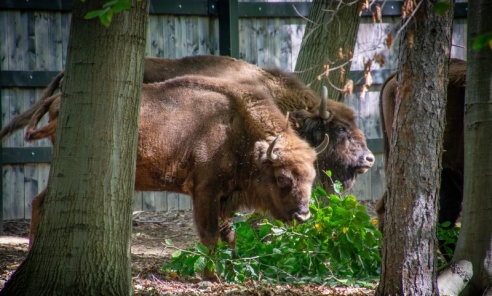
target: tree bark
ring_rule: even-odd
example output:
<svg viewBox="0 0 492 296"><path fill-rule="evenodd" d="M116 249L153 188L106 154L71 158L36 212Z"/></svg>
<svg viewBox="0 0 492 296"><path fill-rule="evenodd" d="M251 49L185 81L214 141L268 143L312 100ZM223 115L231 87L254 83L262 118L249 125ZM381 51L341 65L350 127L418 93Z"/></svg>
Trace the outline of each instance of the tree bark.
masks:
<svg viewBox="0 0 492 296"><path fill-rule="evenodd" d="M323 85L328 86L328 97L334 100L341 101L342 97L339 89L343 89L347 79L350 69L350 61L347 56L341 59L339 57L339 49L342 49L342 53L353 52L355 46L360 19L358 14L359 10L359 3L352 1L333 1L313 0L308 19L305 32L295 68L296 75L314 91L321 95ZM328 77L324 75L325 71L325 65L329 65L329 69L334 69L328 73ZM342 68L345 72L344 76L341 74Z"/></svg>
<svg viewBox="0 0 492 296"><path fill-rule="evenodd" d="M436 236L437 206L440 182L442 142L444 127L444 110L448 81L448 67L451 39L452 9L442 16L432 11L432 5L437 1L419 1L412 19L403 19L407 23L402 35L399 56L399 69L397 73L397 93L395 103L395 112L389 148L388 166L386 171L387 181L387 195L385 205L381 279L376 295L437 295L436 270Z"/></svg>
<svg viewBox="0 0 492 296"><path fill-rule="evenodd" d="M85 20L84 15L89 11L100 9L106 0L74 1L64 89L65 98L61 107L59 125L48 189L37 237L25 261L21 264L0 294L7 295L133 295L131 275L130 248L132 204L135 170L138 120L149 1L133 1L130 10L115 14L109 28L103 27L98 19Z"/></svg>
<svg viewBox="0 0 492 296"><path fill-rule="evenodd" d="M492 32L492 0L478 0L468 2L468 15L473 17L468 17L467 71L464 126L465 130L464 142L465 158L464 176L465 174L462 219L462 225L454 255L453 261L460 265L465 261L472 265L472 270L465 279L459 278L455 279L444 276L440 277L439 286L446 287L451 281L465 289L459 295L489 295L492 284L492 217L491 213L492 205L492 200L490 196L490 185L492 178L492 139L490 131L492 130L492 49L488 47L478 50L474 50L472 44L474 38L481 35Z"/></svg>

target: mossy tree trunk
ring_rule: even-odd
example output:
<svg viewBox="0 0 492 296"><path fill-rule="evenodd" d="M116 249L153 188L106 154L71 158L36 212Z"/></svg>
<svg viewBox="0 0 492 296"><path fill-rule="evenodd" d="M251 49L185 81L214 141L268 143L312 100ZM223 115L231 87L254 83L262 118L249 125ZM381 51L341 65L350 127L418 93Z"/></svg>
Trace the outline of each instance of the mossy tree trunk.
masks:
<svg viewBox="0 0 492 296"><path fill-rule="evenodd" d="M335 1L313 0L308 19L300 50L296 64L295 71L297 75L302 81L319 94L321 95L323 85L327 86L328 90L328 97L334 100L341 101L342 97L338 89L343 89L350 71L350 62L348 59L347 52L353 52L355 45L360 21L359 12L359 3L347 0L341 1ZM324 75L327 64L331 70L328 76ZM341 48L345 56L340 59L339 52ZM345 74L341 74L343 70Z"/></svg>
<svg viewBox="0 0 492 296"><path fill-rule="evenodd" d="M49 185L37 237L25 261L21 264L0 294L7 295L133 295L131 275L130 248L132 207L134 183L139 107L149 1L131 1L132 6L130 10L115 14L109 28L104 27L98 19L85 20L84 16L87 12L101 8L108 1L104 0L74 1L64 89L64 99L61 108Z"/></svg>
<svg viewBox="0 0 492 296"><path fill-rule="evenodd" d="M453 260L449 268L439 276L439 287L443 292L453 295L492 295L492 200L490 192L492 177L492 139L491 135L492 125L492 51L489 45L480 50L473 50L472 41L478 36L483 36L492 32L492 0L477 0L468 2L468 15L473 17L468 17L467 72L465 106L464 135L465 167L464 193L462 217L462 225ZM453 287L453 290L443 290L448 287Z"/></svg>
<svg viewBox="0 0 492 296"><path fill-rule="evenodd" d="M423 1L418 1L413 19L402 20L408 23L404 29L401 40L399 56L399 68L397 74L397 93L395 103L395 113L390 142L387 172L387 196L385 205L381 279L376 295L437 295L436 268L436 252L437 248L436 235L437 209L440 180L443 130L444 130L444 110L448 81L448 68L451 40L452 8L444 14L437 14L431 10L436 1Z"/></svg>

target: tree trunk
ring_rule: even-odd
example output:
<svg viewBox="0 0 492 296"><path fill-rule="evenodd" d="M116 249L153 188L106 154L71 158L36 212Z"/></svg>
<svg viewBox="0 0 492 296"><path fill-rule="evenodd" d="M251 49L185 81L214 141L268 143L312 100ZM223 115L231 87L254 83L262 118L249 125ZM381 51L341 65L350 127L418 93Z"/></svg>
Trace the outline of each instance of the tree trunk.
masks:
<svg viewBox="0 0 492 296"><path fill-rule="evenodd" d="M466 263L473 267L461 276L454 278L445 275L439 276L439 287L446 287L452 284L464 289L460 295L491 295L492 281L492 217L491 213L492 205L492 199L490 195L490 185L492 178L492 139L490 131L492 130L492 49L488 47L478 50L474 50L472 44L473 38L492 32L492 0L478 0L468 2L468 15L473 17L468 17L467 72L465 108L465 135L464 139L465 159L464 176L465 174L462 219L462 225L453 260L454 264L466 270ZM458 295L459 288L452 295Z"/></svg>
<svg viewBox="0 0 492 296"><path fill-rule="evenodd" d="M21 264L0 294L7 295L133 295L131 275L130 248L132 204L134 184L139 107L149 1L133 1L130 10L115 14L109 28L105 28L98 19L85 20L84 15L89 11L101 8L107 1L103 0L74 1L64 89L64 99L61 108L49 186L36 239L25 261Z"/></svg>
<svg viewBox="0 0 492 296"><path fill-rule="evenodd" d="M328 86L328 97L334 100L341 101L342 97L338 89L343 89L350 70L350 57L339 58L339 49L342 49L342 53L353 52L355 46L360 19L358 15L359 7L358 2L350 1L331 1L313 0L308 19L305 32L295 68L298 78L319 94L321 94L323 85ZM328 77L324 75L325 71L325 65L329 65L329 69L334 69L329 72ZM344 76L341 74L342 68L345 72Z"/></svg>
<svg viewBox="0 0 492 296"><path fill-rule="evenodd" d="M395 113L390 142L387 172L387 194L385 208L381 279L376 295L437 295L436 272L436 234L437 208L440 180L442 145L442 139L444 127L444 110L448 79L448 66L451 38L452 11L448 11L445 15L439 15L432 11L432 5L437 1L419 1L413 19L409 20L404 30L401 40L399 58L399 69L397 75L397 92L395 104Z"/></svg>

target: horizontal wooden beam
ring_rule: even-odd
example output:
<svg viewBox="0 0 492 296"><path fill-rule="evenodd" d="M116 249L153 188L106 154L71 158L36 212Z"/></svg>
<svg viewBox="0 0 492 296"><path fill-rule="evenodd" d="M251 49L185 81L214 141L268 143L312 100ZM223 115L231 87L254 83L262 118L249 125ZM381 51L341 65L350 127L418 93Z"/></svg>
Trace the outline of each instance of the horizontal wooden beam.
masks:
<svg viewBox="0 0 492 296"><path fill-rule="evenodd" d="M2 159L1 157L2 164L12 164L35 163L50 163L52 159L52 147L30 147L8 148L4 147L2 150Z"/></svg>
<svg viewBox="0 0 492 296"><path fill-rule="evenodd" d="M52 80L60 71L0 71L0 87L38 87L43 88L47 86Z"/></svg>
<svg viewBox="0 0 492 296"><path fill-rule="evenodd" d="M15 164L38 163L50 163L52 160L52 147L23 147L15 148L9 147L10 148L2 147L1 164ZM368 139L367 142L368 148L375 154L383 153L383 143L382 139Z"/></svg>
<svg viewBox="0 0 492 296"><path fill-rule="evenodd" d="M307 17L311 6L311 2L239 2L238 13L240 18L285 17ZM151 0L150 14L184 15L207 16L217 16L217 0L175 0L171 1L159 0ZM75 0L45 0L41 1L23 0L0 0L0 10L40 10L70 12ZM382 16L393 17L400 16L403 1L376 1L382 8ZM467 3L455 3L455 17L467 17ZM361 14L366 17L370 17L373 13L366 11Z"/></svg>
<svg viewBox="0 0 492 296"><path fill-rule="evenodd" d="M0 87L11 87L42 88L46 87L59 72L60 71L0 71ZM375 70L371 71L373 78L373 84L377 85L383 83L385 78L389 76L389 75L396 70ZM357 84L363 79L364 75L363 71L350 71L349 77Z"/></svg>

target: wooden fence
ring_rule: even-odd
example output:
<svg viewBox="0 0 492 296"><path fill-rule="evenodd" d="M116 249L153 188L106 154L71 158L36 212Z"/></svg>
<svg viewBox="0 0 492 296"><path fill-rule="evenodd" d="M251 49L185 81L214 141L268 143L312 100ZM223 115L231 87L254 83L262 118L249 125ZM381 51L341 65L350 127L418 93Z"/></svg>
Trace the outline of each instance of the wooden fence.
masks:
<svg viewBox="0 0 492 296"><path fill-rule="evenodd" d="M287 71L294 70L306 23L305 18L309 12L310 2L236 2L232 0L207 0L160 1L156 0L152 2L148 29L147 56L173 58L203 54L228 54L262 67L278 67ZM0 0L0 45L1 67L0 76L2 125L7 124L12 118L28 109L40 96L43 88L58 71L62 70L66 59L70 20L70 9L73 1L16 1ZM383 67L374 66L373 75L375 83L363 99L358 93L345 97L345 102L357 111L359 127L367 134L369 147L376 156L376 164L368 173L361 175L352 191L359 199L378 200L385 186L382 154L381 127L378 109L378 98L380 85L389 74L396 69L397 44L389 51L384 46L385 34L391 24L399 21L401 2L388 0L383 7L383 23L373 25L370 18L363 18L359 33L350 75L356 80L361 76L363 57L372 58L375 52L385 55L386 61ZM3 141L1 159L3 184L0 188L4 211L0 211L0 219L11 219L30 218L32 198L47 185L51 155L50 143L46 140L28 143L23 140L24 131L20 131ZM137 192L134 198L135 210L172 210L189 209L191 205L189 197L184 195L164 192ZM454 57L465 59L466 6L458 7L453 40L455 45L452 53Z"/></svg>

